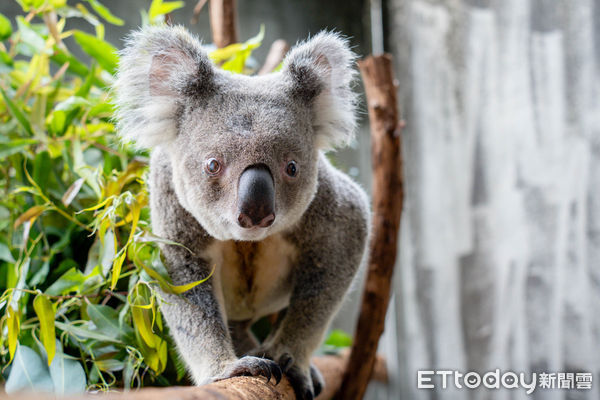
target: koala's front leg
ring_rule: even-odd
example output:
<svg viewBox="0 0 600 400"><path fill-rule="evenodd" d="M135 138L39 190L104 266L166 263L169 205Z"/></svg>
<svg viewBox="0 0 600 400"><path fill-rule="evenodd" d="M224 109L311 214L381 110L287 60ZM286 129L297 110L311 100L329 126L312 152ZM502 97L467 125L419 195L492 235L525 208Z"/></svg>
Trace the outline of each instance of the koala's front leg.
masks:
<svg viewBox="0 0 600 400"><path fill-rule="evenodd" d="M227 327L221 315L218 302L212 292L212 283L207 281L180 296L163 293L164 302L161 303L161 311L170 329L172 335L193 379L196 384L203 384L214 380L224 372L228 366L237 360L234 353Z"/></svg>
<svg viewBox="0 0 600 400"><path fill-rule="evenodd" d="M332 239L321 238L319 245L313 243L313 247L301 256L294 272L294 287L287 311L278 328L253 354L268 357L278 362L294 388L298 399L311 399L319 394L324 383L319 372L310 362L311 356L321 343L330 321L337 310L363 258L364 240L355 241L352 249L337 243L332 243Z"/></svg>
<svg viewBox="0 0 600 400"><path fill-rule="evenodd" d="M260 375L264 376L269 380L273 376L278 383L281 378L281 371L278 365L270 360L249 356L238 359L235 354L228 329L221 313L220 308L212 289L212 284L210 280L181 295L163 294L165 300L161 306L162 312L170 328L171 334L174 338L180 353L186 363L195 383L202 384L231 377L245 375L256 376Z"/></svg>

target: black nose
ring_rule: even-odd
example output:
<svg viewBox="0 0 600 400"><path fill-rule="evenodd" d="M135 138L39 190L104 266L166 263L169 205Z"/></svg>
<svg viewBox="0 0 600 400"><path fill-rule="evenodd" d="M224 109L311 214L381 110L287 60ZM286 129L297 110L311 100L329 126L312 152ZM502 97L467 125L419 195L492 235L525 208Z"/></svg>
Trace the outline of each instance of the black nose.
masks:
<svg viewBox="0 0 600 400"><path fill-rule="evenodd" d="M238 185L238 222L240 226L244 228L261 227L265 228L271 225L275 221L274 206L274 184L272 176L267 166L260 164L249 167L241 174Z"/></svg>

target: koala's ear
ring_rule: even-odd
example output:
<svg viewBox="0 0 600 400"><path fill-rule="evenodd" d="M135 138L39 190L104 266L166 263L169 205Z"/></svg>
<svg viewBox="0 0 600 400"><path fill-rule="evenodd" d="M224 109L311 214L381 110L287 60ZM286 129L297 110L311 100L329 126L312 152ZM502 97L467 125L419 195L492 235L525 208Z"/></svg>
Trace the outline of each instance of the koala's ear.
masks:
<svg viewBox="0 0 600 400"><path fill-rule="evenodd" d="M210 60L202 49L198 40L181 27L172 27L162 26L144 28L131 34L128 39L125 48L121 51L117 79L114 86L115 93L117 126L119 133L124 139L134 141L139 148L150 148L173 140L177 133L177 118L180 108L188 96L205 96L214 90L214 69Z"/></svg>
<svg viewBox="0 0 600 400"><path fill-rule="evenodd" d="M306 102L312 107L314 121L313 125L317 136L317 144L320 148L329 149L346 145L353 140L356 123L356 95L352 89L352 84L356 73L355 68L355 61L356 57L349 47L348 41L336 33L323 31L307 41L296 45L285 58L282 70L284 75L290 80L292 95L299 100Z"/></svg>

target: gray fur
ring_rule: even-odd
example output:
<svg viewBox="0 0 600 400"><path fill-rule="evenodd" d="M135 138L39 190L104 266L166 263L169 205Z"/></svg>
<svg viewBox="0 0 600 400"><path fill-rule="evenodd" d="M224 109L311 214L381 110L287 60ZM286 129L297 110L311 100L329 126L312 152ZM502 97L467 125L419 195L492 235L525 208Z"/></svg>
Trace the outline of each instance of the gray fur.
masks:
<svg viewBox="0 0 600 400"><path fill-rule="evenodd" d="M152 148L150 186L153 231L163 237L186 245L194 254L180 247L166 245L162 248L170 275L178 285L205 277L215 265L214 277L181 296L166 295L162 310L177 344L195 382L199 384L233 375L252 374L275 365L256 361L261 358L237 356L246 353L275 360L292 381L299 398L311 398L320 375L310 368L310 355L319 345L359 266L365 262L369 225L368 199L362 189L329 163L322 151L350 142L355 124L355 97L351 88L354 58L345 40L336 34L323 32L293 48L284 61L283 71L259 77L232 75L213 66L197 40L181 28L153 27L134 33L122 53L116 89L120 135L142 147ZM269 228L243 229L236 222L237 183L242 171L253 164L266 164L272 174L275 190L275 221ZM255 349L256 341L246 333L249 323L287 307L287 312L271 335ZM204 171L204 161L215 157L223 167L220 175L212 178ZM291 159L297 163L298 175L290 179L284 168Z"/></svg>

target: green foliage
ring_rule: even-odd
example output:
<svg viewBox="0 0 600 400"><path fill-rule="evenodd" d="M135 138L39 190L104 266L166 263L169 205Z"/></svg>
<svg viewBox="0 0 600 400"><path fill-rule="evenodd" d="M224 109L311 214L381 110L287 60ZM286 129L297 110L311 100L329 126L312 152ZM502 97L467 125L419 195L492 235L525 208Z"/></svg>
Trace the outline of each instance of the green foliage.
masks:
<svg viewBox="0 0 600 400"><path fill-rule="evenodd" d="M321 351L325 353L338 353L342 349L352 346L352 337L345 332L337 329L332 330L322 346Z"/></svg>
<svg viewBox="0 0 600 400"><path fill-rule="evenodd" d="M185 383L184 369L176 354L158 308L161 299L157 286L170 293L180 294L209 278L175 287L167 278L157 242L175 244L151 234L149 224L148 195L145 189L148 155L122 145L116 135L109 89L119 60L114 46L104 40L104 22L119 25L125 23L97 0L72 1L67 4L66 0L17 0L26 15L16 17L13 22L0 14L0 159L0 362L7 392L28 388L52 390L58 394L76 393L88 388L104 390L114 386L131 387ZM262 32L250 41L214 51L211 55L220 66L233 72L244 72L246 60L262 39ZM165 14L181 7L184 3L153 0L146 20L150 23L162 23ZM94 27L95 35L77 30L65 30L66 20L72 17L84 18ZM91 61L79 60L66 46L64 40L70 36Z"/></svg>

